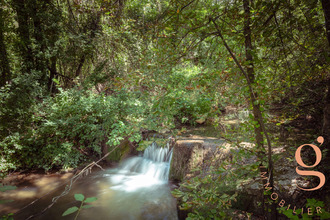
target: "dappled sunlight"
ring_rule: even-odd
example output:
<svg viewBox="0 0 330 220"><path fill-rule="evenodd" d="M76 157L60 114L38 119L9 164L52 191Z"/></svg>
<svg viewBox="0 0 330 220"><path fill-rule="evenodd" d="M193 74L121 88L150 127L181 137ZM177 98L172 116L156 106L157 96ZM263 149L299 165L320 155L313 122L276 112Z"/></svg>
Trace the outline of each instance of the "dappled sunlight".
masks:
<svg viewBox="0 0 330 220"><path fill-rule="evenodd" d="M35 183L35 185L39 188L39 192L42 194L49 192L57 188L60 184L61 183L57 181L57 178L52 178L54 177L49 178L45 177L46 178L41 178L36 180Z"/></svg>
<svg viewBox="0 0 330 220"><path fill-rule="evenodd" d="M25 188L13 190L7 191L0 194L2 198L11 199L23 199L34 198L38 196L38 188L34 187L25 187Z"/></svg>

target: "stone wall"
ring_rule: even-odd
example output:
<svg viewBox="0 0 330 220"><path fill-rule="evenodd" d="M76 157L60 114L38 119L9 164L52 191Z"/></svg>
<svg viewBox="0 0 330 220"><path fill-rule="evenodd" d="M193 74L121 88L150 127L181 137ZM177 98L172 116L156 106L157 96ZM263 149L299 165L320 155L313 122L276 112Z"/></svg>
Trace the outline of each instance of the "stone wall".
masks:
<svg viewBox="0 0 330 220"><path fill-rule="evenodd" d="M178 181L182 181L184 180L200 174L200 171L197 171L197 168L201 168L203 170L207 170L210 165L213 165L212 162L216 162L211 160L215 157L223 157L224 153L219 146L223 145L224 141L219 139L194 136L187 138L182 138L177 140L174 146L172 159L171 163L170 174L170 180Z"/></svg>

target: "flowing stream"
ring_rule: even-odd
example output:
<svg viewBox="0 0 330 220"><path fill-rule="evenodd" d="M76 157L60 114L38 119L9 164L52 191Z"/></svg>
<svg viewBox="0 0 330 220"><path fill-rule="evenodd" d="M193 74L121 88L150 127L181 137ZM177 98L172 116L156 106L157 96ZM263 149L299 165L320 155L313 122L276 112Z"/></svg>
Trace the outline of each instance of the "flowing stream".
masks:
<svg viewBox="0 0 330 220"><path fill-rule="evenodd" d="M170 220L178 219L175 199L172 197L168 183L170 163L172 155L172 151L168 146L164 147L160 147L153 143L139 156L134 156L123 161L117 168L91 174L76 183L75 184L69 194L59 199L57 203L43 214L34 219L45 219L49 220L56 219L73 219L76 213L63 217L60 215L67 209L73 206L79 207L80 202L75 201L74 194L80 193L88 197L97 197L97 201L90 203L94 207L87 209L82 209L77 219L81 219L85 220L89 219L132 220L155 220L159 219ZM53 195L38 201L39 205L37 204L29 208L30 214L34 214L43 208L51 202ZM17 215L15 219L26 219L28 215ZM55 195L61 194L59 190Z"/></svg>

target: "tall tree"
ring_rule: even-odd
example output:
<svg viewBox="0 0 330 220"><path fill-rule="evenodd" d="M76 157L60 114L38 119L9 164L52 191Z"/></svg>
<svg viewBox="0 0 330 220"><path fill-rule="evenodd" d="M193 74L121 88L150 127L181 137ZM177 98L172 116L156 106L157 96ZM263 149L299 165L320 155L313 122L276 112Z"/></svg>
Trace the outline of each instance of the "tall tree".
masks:
<svg viewBox="0 0 330 220"><path fill-rule="evenodd" d="M0 7L0 87L4 86L6 83L6 82L10 80L11 76L9 61L6 47L4 34L5 32L5 14L4 9L1 5Z"/></svg>
<svg viewBox="0 0 330 220"><path fill-rule="evenodd" d="M258 93L250 89L250 100L253 110L254 120L258 121L254 126L257 148L259 150L259 154L264 152L264 141L263 134L265 134L267 139L268 149L268 160L269 184L273 189L273 171L272 152L270 140L264 125L264 121L258 100ZM251 88L255 83L255 75L253 57L252 52L253 52L251 24L251 15L250 0L243 0L244 16L244 30L243 32L245 40L245 48L247 65L246 69L247 75L246 79L248 83ZM274 203L271 207L271 213L268 212L268 207L266 212L269 219L277 219L277 213L276 206ZM258 158L263 158L260 154ZM264 198L265 201L268 198Z"/></svg>
<svg viewBox="0 0 330 220"><path fill-rule="evenodd" d="M31 42L31 33L30 35L31 30L29 27L29 18L30 16L28 11L31 6L30 0L13 0L12 3L17 15L18 28L17 29L19 38L18 47L19 45L20 54L22 58L24 64L22 68L23 72L23 74L29 74L33 68L34 63L32 47Z"/></svg>
<svg viewBox="0 0 330 220"><path fill-rule="evenodd" d="M226 48L241 71L245 78L249 89L250 100L250 104L252 105L253 116L255 121L254 126L254 130L256 142L257 151L257 156L261 163L263 162L265 157L264 140L263 133L266 137L268 146L268 171L270 175L269 182L269 186L273 188L273 172L272 151L270 139L267 133L262 115L258 98L258 93L254 90L255 80L255 76L253 56L252 54L254 49L252 44L251 15L250 0L243 0L244 17L244 21L243 32L245 49L246 63L246 72L226 42L222 35L221 31L215 21L213 20L214 25L215 25L219 35L223 41ZM271 207L272 211L271 213L265 212L269 219L276 219L277 217L276 207L274 204ZM264 171L262 167L260 167L261 171ZM264 196L264 200L268 199ZM268 208L265 209L268 210Z"/></svg>

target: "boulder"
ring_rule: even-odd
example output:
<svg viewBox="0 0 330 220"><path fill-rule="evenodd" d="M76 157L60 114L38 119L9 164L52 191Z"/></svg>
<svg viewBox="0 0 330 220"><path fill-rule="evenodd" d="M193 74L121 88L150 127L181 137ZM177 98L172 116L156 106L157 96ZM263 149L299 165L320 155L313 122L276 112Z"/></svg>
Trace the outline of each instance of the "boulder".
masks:
<svg viewBox="0 0 330 220"><path fill-rule="evenodd" d="M115 147L116 148L111 154L107 156L106 161L109 162L118 162L130 156L131 155L136 155L137 153L134 145L130 142L128 136L121 141L121 142L118 147L116 146L110 147L104 143L102 146L102 155L106 155L107 153L112 151Z"/></svg>

